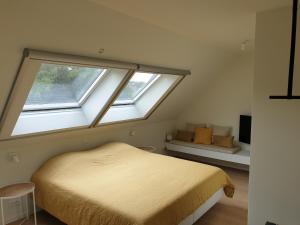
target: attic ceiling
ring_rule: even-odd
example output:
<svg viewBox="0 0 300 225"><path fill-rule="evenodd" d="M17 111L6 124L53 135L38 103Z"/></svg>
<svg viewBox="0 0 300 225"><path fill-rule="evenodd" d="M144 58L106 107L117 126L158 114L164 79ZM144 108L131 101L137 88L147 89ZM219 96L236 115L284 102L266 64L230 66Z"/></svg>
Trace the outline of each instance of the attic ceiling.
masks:
<svg viewBox="0 0 300 225"><path fill-rule="evenodd" d="M255 17L255 12L278 7L289 4L289 0L228 0L224 1L216 0L146 0L80 0L76 1L68 0L58 0L44 1L28 0L24 1L14 0L0 1L0 62L0 116L3 111L7 99L14 81L24 48L30 48L55 52L114 59L145 64L191 70L193 74L184 80L150 118L157 120L175 119L196 95L208 82L216 77L224 74L224 68L243 54L248 53L240 51L240 43L247 39L254 39ZM104 53L99 55L98 50L104 48Z"/></svg>
<svg viewBox="0 0 300 225"><path fill-rule="evenodd" d="M253 46L255 31L255 13L257 12L275 8L291 4L292 0L226 0L224 1L216 0L140 0L91 0L129 16L134 17L176 33L201 42L210 45L216 46L235 51L240 50L240 44L246 40L250 40Z"/></svg>

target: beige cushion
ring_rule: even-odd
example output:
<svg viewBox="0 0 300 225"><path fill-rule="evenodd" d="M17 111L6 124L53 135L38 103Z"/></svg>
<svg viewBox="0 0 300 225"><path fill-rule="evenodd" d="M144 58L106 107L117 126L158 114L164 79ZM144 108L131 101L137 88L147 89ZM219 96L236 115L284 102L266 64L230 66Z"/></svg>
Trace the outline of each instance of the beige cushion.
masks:
<svg viewBox="0 0 300 225"><path fill-rule="evenodd" d="M220 126L212 125L213 133L214 136L230 136L231 134L231 127Z"/></svg>
<svg viewBox="0 0 300 225"><path fill-rule="evenodd" d="M234 146L233 139L234 141L234 137L232 136L222 136L214 135L213 138L213 143L214 145L224 147L231 148Z"/></svg>
<svg viewBox="0 0 300 225"><path fill-rule="evenodd" d="M191 132L195 132L195 129L198 128L205 128L206 126L206 124L204 123L186 123L186 130Z"/></svg>
<svg viewBox="0 0 300 225"><path fill-rule="evenodd" d="M192 142L194 137L194 132L179 130L178 130L176 135L175 138L177 140L188 142Z"/></svg>

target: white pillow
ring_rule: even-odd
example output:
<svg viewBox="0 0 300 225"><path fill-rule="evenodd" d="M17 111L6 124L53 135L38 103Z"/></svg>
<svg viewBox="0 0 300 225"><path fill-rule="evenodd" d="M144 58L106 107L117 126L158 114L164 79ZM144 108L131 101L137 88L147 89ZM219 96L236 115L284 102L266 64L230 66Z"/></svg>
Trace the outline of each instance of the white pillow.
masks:
<svg viewBox="0 0 300 225"><path fill-rule="evenodd" d="M226 137L231 135L231 127L221 126L212 125L211 128L212 126L213 131L213 135L223 136L227 136Z"/></svg>

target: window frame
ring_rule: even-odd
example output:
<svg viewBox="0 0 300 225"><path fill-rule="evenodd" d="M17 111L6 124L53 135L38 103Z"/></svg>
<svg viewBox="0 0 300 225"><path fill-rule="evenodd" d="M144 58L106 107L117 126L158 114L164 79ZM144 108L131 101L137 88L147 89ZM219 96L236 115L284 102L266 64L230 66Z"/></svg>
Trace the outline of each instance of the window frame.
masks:
<svg viewBox="0 0 300 225"><path fill-rule="evenodd" d="M38 105L37 106L31 105L26 106L26 104L25 103L22 112L40 112L52 110L66 110L77 109L81 108L83 104L84 104L95 89L103 79L103 77L107 74L109 69L92 66L88 67L102 69L102 71L98 76L97 78L87 90L77 103L56 103L40 104L44 107L43 108ZM57 65L62 65L71 66L84 67L84 66L72 64L73 63L65 63L62 62L54 64ZM35 79L37 75L36 73L35 77ZM31 89L34 86L32 85Z"/></svg>
<svg viewBox="0 0 300 225"><path fill-rule="evenodd" d="M0 140L7 140L20 138L30 136L39 136L45 134L62 132L68 130L73 130L94 128L98 127L101 119L107 112L112 107L114 102L132 77L135 72L147 72L155 74L161 74L180 75L181 79L169 90L164 94L163 98L156 102L150 111L143 118L131 119L128 121L149 119L148 118L183 79L187 75L191 74L189 70L184 70L159 67L127 62L82 56L65 54L29 49L24 49L23 56L10 92L7 98L4 108L0 113ZM98 91L102 86L101 78L89 91L89 94L85 95L82 101L82 109L74 108L43 110L39 111L22 112L29 93L33 85L37 73L42 63L62 64L101 68L105 68L109 76L101 76L104 77L111 77L109 71L111 70L125 71L116 84L111 78L106 83L111 81L115 83L112 88L106 96L106 100L100 104L96 103L97 102L93 95L97 93L100 94L107 90ZM91 101L97 104L92 107L96 108L94 120L89 119L89 124L80 127L74 126L67 127L60 129L49 129L44 131L33 133L25 133L17 136L13 136L13 132L19 119L24 112L28 116L35 115L39 116L56 113L78 112L78 110L85 110L87 104L91 105L90 95L94 100ZM147 90L154 84L150 84L136 96L135 101L136 102L149 91ZM101 85L94 93L94 87L98 87L96 86ZM113 123L123 123L127 121L117 121Z"/></svg>
<svg viewBox="0 0 300 225"><path fill-rule="evenodd" d="M97 125L98 127L104 126L135 121L143 120L147 120L172 92L181 82L186 76L175 76L175 78L173 81L169 81L170 85L165 89L161 89L161 95L157 96L153 98L153 92L156 93L156 91L150 89L149 92L146 92L145 95L149 95L152 97L147 99L154 104L144 107L137 107L133 104L127 105L119 105L115 106L113 105L109 108L107 113L102 116ZM165 74L160 77L163 80L164 75L170 76L174 78L173 74ZM108 115L109 111L113 111L113 114ZM140 113L142 108L143 108L144 113ZM128 112L130 113L124 113L124 110ZM145 98L142 95L141 98ZM147 100L143 102L148 102ZM120 117L121 114L123 118ZM141 103L136 103L139 104Z"/></svg>
<svg viewBox="0 0 300 225"><path fill-rule="evenodd" d="M161 74L155 74L154 73L155 77L148 81L144 88L141 89L132 100L119 100L118 102L116 98L116 101L111 105L114 106L119 106L130 105L134 105L139 98L151 87L161 76ZM141 72L139 71L135 71L135 73L137 72ZM127 87L125 86L126 87L121 90L123 90ZM128 84L130 81L129 79L129 81Z"/></svg>
<svg viewBox="0 0 300 225"><path fill-rule="evenodd" d="M90 87L82 97L79 101L80 108L85 102L86 102L89 97L100 83L108 73L110 70L108 69L102 68L100 69L104 69L103 70L99 76L93 83Z"/></svg>
<svg viewBox="0 0 300 225"><path fill-rule="evenodd" d="M80 108L47 110L27 112L21 112L17 119L16 124L12 131L12 136L26 136L35 135L35 133L50 133L62 130L70 130L86 128L91 128L97 119L99 115L102 115L110 104L111 100L128 79L130 79L132 75L132 70L110 69L108 75L103 77L103 82L100 82L95 91L90 98L88 98L86 103ZM99 97L103 99L99 103ZM35 126L31 126L30 124L35 124ZM29 124L31 128L27 128ZM92 104L96 102L98 104Z"/></svg>

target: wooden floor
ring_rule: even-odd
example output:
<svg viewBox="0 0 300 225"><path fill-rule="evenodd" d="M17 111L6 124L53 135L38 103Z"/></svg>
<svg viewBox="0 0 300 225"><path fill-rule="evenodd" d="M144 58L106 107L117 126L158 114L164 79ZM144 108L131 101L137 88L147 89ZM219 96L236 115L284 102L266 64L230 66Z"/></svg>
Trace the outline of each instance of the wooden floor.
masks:
<svg viewBox="0 0 300 225"><path fill-rule="evenodd" d="M231 178L236 187L235 196L231 199L224 197L214 206L202 217L194 225L247 225L248 203L248 192L249 174L247 171L243 171L234 169L230 169L222 168L227 172Z"/></svg>
<svg viewBox="0 0 300 225"><path fill-rule="evenodd" d="M225 197L219 202L211 209L201 218L194 225L247 225L248 198L248 184L249 176L248 172L234 169L222 168L231 176L232 180L236 187L236 191L233 200ZM38 213L37 220L38 218L38 225L65 225L50 215L43 211ZM32 219L31 221L23 223L22 225L33 225ZM20 225L16 222L9 225Z"/></svg>

